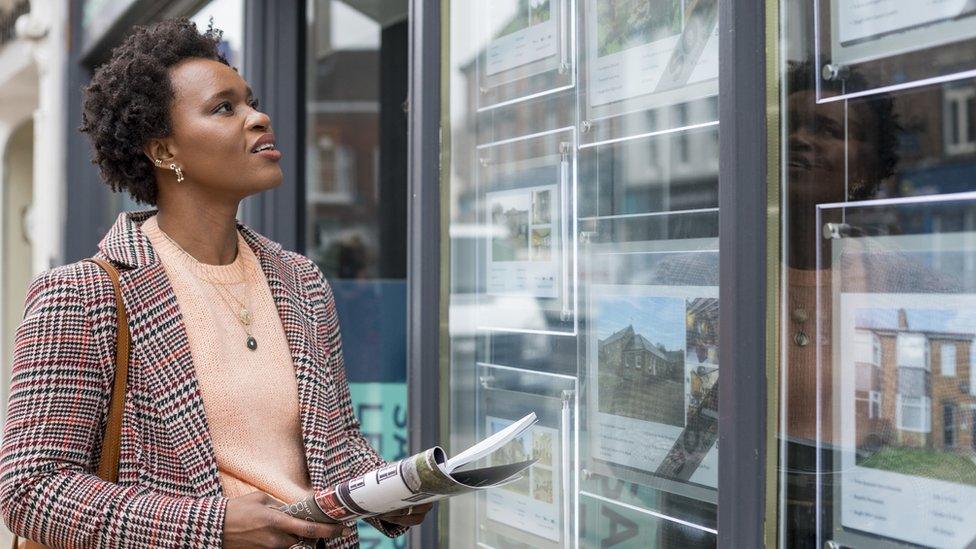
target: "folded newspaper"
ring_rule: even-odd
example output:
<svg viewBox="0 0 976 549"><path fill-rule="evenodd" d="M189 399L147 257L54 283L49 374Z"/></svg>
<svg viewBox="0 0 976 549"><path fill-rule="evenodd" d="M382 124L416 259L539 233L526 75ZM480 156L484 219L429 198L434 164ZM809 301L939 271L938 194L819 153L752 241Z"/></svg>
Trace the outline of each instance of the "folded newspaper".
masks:
<svg viewBox="0 0 976 549"><path fill-rule="evenodd" d="M329 523L349 522L481 489L499 486L520 479L523 471L534 463L536 459L480 468L466 467L493 453L524 432L537 421L535 413L531 413L449 460L441 447L434 447L415 455L374 470L348 481L310 494L306 499L279 507L281 511L304 520Z"/></svg>

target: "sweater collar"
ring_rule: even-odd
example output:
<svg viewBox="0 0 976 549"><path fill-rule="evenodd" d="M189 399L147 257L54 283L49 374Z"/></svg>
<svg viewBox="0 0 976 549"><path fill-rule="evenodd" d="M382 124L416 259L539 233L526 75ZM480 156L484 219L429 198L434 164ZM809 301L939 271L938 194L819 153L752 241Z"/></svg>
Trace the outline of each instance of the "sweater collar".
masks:
<svg viewBox="0 0 976 549"><path fill-rule="evenodd" d="M157 208L142 210L121 212L113 225L97 246L108 258L117 263L129 267L136 268L153 265L159 261L150 241L140 229L142 222L159 212ZM237 220L236 222L238 230L259 259L269 254L273 256L278 255L282 249L282 245L265 237Z"/></svg>

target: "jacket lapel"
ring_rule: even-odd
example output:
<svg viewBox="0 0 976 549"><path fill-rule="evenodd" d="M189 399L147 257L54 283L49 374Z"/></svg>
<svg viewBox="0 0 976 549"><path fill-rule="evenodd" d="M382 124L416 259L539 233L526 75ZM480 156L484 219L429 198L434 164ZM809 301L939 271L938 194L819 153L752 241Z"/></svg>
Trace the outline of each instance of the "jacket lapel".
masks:
<svg viewBox="0 0 976 549"><path fill-rule="evenodd" d="M129 317L133 356L145 371L156 400L161 418L173 436L175 448L170 449L179 456L195 494L218 495L222 493L218 475L213 443L208 425L184 323L175 294L165 272L148 239L139 228L140 223L158 211L152 209L135 212L123 212L99 245L104 256L128 268L121 271L122 290ZM311 344L315 332L310 313L303 305L308 302L295 268L282 259L281 246L238 222L238 229L254 251L264 273L283 325L296 373L303 438L312 486L322 487L325 477L323 448L314 442L325 438L309 403L313 402L315 389L324 382L315 346Z"/></svg>
<svg viewBox="0 0 976 549"><path fill-rule="evenodd" d="M161 263L157 262L135 270L122 278L122 288L129 316L133 355L145 373L150 389L154 394L158 412L172 437L175 447L168 449L178 456L183 463L187 478L197 495L217 495L221 493L214 451L183 320L174 292Z"/></svg>
<svg viewBox="0 0 976 549"><path fill-rule="evenodd" d="M318 422L323 420L324 416L316 413L316 407L312 405L316 397L316 389L324 387L323 369L317 366L322 361L312 343L315 332L311 310L304 305L308 303L307 294L294 267L283 260L280 253L273 253L258 244L256 233L246 228L242 232L245 240L254 248L269 285L270 292L277 307L291 353L297 382L299 408L306 460L312 486L318 488L325 486L325 447L319 441L325 441L324 429Z"/></svg>

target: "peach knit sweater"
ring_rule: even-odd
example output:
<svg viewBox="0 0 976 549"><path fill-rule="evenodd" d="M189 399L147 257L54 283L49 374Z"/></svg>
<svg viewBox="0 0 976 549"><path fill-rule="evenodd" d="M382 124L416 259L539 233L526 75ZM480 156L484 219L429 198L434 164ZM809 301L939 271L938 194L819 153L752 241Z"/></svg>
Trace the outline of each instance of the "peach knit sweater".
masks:
<svg viewBox="0 0 976 549"><path fill-rule="evenodd" d="M302 441L297 386L293 362L280 318L265 276L253 251L239 232L236 259L226 266L200 263L172 243L158 227L156 216L151 216L140 226L162 263L174 290L184 321L214 449L221 484L226 498L261 490L287 503L302 498L312 490ZM251 333L259 343L253 352L246 347L247 334L236 313L233 297L248 306L252 314ZM221 294L216 285L221 284L228 292Z"/></svg>

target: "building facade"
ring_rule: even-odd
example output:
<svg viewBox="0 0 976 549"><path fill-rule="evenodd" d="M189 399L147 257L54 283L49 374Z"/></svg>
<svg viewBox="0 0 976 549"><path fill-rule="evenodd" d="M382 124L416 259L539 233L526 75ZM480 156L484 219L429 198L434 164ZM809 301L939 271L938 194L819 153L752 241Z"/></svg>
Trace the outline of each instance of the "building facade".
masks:
<svg viewBox="0 0 976 549"><path fill-rule="evenodd" d="M534 411L537 426L490 461L538 460L523 479L504 488L445 502L408 539L413 547L966 547L976 539L976 390L976 185L976 12L967 1L731 0L299 0L0 1L0 111L3 356L8 358L27 280L46 268L87 257L121 210L145 208L101 185L80 124L81 88L133 26L181 14L225 30L223 49L272 116L286 184L242 203L240 220L318 263L336 291L352 394L367 437L391 461L439 443L453 454ZM386 541L364 529L364 547L404 546L408 540Z"/></svg>

